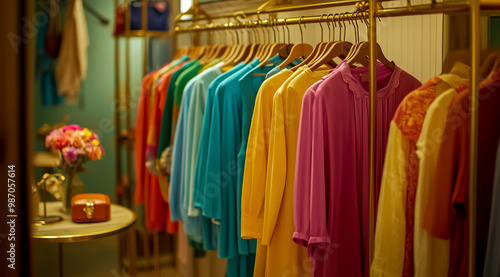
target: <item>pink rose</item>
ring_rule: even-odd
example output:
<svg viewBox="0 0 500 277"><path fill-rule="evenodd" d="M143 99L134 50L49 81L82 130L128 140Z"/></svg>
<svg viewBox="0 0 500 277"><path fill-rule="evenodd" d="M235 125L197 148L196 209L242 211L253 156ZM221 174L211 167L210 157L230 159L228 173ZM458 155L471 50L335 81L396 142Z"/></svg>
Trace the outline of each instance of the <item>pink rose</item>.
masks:
<svg viewBox="0 0 500 277"><path fill-rule="evenodd" d="M64 158L68 163L72 163L76 161L78 156L78 151L75 147L71 146L67 148L63 151Z"/></svg>
<svg viewBox="0 0 500 277"><path fill-rule="evenodd" d="M70 140L64 135L59 135L61 136L56 137L53 142L54 142L54 147L57 149L62 149L66 147L70 144Z"/></svg>
<svg viewBox="0 0 500 277"><path fill-rule="evenodd" d="M53 142L54 138L55 138L62 134L57 129L50 132L49 135L46 136L45 141L45 145L46 147L53 146Z"/></svg>
<svg viewBox="0 0 500 277"><path fill-rule="evenodd" d="M72 125L68 125L61 128L62 131L73 130L73 131L80 130L81 128L80 126L75 124L70 124Z"/></svg>
<svg viewBox="0 0 500 277"><path fill-rule="evenodd" d="M51 139L52 139L49 134L47 137L46 135L45 142L45 147L47 147L51 146Z"/></svg>

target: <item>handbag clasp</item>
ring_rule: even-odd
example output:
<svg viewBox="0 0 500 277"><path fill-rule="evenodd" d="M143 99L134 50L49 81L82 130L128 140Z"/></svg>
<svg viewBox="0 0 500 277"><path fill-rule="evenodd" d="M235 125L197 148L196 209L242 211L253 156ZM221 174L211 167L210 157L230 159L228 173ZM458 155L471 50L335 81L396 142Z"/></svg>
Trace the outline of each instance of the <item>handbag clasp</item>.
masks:
<svg viewBox="0 0 500 277"><path fill-rule="evenodd" d="M84 213L85 212L87 219L92 219L94 216L94 212L95 208L94 201L92 200L87 200L86 205L83 209Z"/></svg>

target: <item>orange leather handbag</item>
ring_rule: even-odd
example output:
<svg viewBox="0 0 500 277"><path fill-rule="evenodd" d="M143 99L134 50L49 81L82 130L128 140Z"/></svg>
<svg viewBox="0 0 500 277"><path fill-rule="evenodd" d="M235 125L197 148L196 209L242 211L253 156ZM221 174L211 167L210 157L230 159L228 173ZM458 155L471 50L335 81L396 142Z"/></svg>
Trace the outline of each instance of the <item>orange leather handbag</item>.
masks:
<svg viewBox="0 0 500 277"><path fill-rule="evenodd" d="M71 204L71 208L72 220L77 223L92 222L97 222L106 221L110 219L110 200L108 195L96 193L84 193L76 195L72 198Z"/></svg>

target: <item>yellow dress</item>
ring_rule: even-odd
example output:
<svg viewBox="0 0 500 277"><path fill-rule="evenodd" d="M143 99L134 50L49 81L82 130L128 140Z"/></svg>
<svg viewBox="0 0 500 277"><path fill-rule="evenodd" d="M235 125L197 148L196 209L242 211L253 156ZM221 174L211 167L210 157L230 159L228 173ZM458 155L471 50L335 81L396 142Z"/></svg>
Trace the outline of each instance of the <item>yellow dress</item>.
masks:
<svg viewBox="0 0 500 277"><path fill-rule="evenodd" d="M415 276L448 276L449 266L449 254L450 240L445 240L431 236L423 227L423 219L431 188L430 187L433 181L441 144L442 135L446 125L446 115L449 107L453 99L457 94L456 86L444 92L430 105L423 123L421 134L416 144L417 149L416 153L420 160L419 167L418 183L415 202L415 215L414 248L415 256L414 260L415 268ZM463 64L458 64L452 69L451 73L463 78L461 82L468 84L465 79L469 79L470 73L470 67Z"/></svg>
<svg viewBox="0 0 500 277"><path fill-rule="evenodd" d="M308 88L328 73L328 67L323 67L318 71L313 72L305 66L298 69L298 73L288 84L286 89L282 86L274 96L273 102L272 119L269 146L269 152L266 185L263 234L262 243L268 245L267 250L266 276L309 276L311 272L310 260L307 256L306 248L295 243L292 239L294 231L294 184L296 152L302 102L303 97ZM286 252L286 258L280 257Z"/></svg>
<svg viewBox="0 0 500 277"><path fill-rule="evenodd" d="M271 118L272 100L275 93L284 82L293 74L290 70L285 69L263 82L256 96L255 105L249 135L246 155L242 188L241 209L241 237L247 239L257 238L257 250L254 271L254 276L264 276L265 274L267 247L261 244L264 210L265 184L267 161L267 156L268 140Z"/></svg>

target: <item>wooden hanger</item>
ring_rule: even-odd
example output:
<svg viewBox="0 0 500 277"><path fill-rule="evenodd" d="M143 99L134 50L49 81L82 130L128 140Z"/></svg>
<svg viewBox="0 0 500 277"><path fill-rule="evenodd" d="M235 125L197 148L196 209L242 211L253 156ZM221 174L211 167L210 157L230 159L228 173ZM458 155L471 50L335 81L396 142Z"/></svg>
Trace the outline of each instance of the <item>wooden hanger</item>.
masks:
<svg viewBox="0 0 500 277"><path fill-rule="evenodd" d="M202 55L198 60L199 62L203 64L207 64L209 61L208 59L211 55L214 50L214 45L206 45L204 48Z"/></svg>
<svg viewBox="0 0 500 277"><path fill-rule="evenodd" d="M269 50L268 51L267 55L261 60L262 62L260 65L262 69L268 63L269 59L270 59L280 53L280 57L284 58L287 57L289 52L287 52L286 44L282 42L277 42L275 26L276 26L277 20L275 19L270 19L271 23L271 25L274 35L274 43L272 43ZM279 36L279 31L278 33L278 38Z"/></svg>
<svg viewBox="0 0 500 277"><path fill-rule="evenodd" d="M279 66L282 69L293 62L293 61L310 56L313 51L313 47L311 45L304 43L298 43L300 44L293 45L288 56Z"/></svg>
<svg viewBox="0 0 500 277"><path fill-rule="evenodd" d="M363 42L360 42L359 37L359 29L358 31L358 42L353 45L350 50L349 53L345 59L347 59L347 60L353 57L353 56L356 52L359 47ZM361 21L366 24L367 29L369 26L368 21L366 19L362 18L361 17Z"/></svg>
<svg viewBox="0 0 500 277"><path fill-rule="evenodd" d="M326 14L322 14L319 20L319 24L321 31L321 41L319 44L319 48L315 55L312 59L308 64L308 65L312 65L315 62L323 55L324 51L326 51L328 44L327 42L323 42L323 28L321 22L321 21L324 15L325 16L328 18L328 15Z"/></svg>
<svg viewBox="0 0 500 277"><path fill-rule="evenodd" d="M499 51L495 51L495 52L489 54L481 64L480 71L479 69L480 75L480 76L485 77L487 77L493 70L494 66L498 59L500 59L500 53ZM470 57L470 53L468 53L469 55Z"/></svg>
<svg viewBox="0 0 500 277"><path fill-rule="evenodd" d="M500 70L500 58L497 58L492 68L490 73L488 75L486 79L489 79L493 78L493 77L498 70Z"/></svg>
<svg viewBox="0 0 500 277"><path fill-rule="evenodd" d="M300 67L304 65L306 65L313 60L319 51L320 49L320 44L317 44L309 55L303 57L306 57L302 62L291 69L290 70L294 72ZM303 43L303 34L301 26L301 23L303 16L299 19L299 29L301 33L301 39ZM306 26L304 23L304 27L306 28ZM281 66L280 64L280 68L282 68ZM283 67L286 66L285 64Z"/></svg>
<svg viewBox="0 0 500 277"><path fill-rule="evenodd" d="M239 36L237 31L235 29L235 44L233 48L233 51L229 53L230 54L223 59L223 60L225 64L230 64L235 58L242 50L243 46L243 44L240 44Z"/></svg>
<svg viewBox="0 0 500 277"><path fill-rule="evenodd" d="M369 42L365 41L359 47L350 59L348 59L348 64L350 65L354 65L354 63L359 63L365 65L363 66L367 66L368 62L369 53L370 51ZM377 42L376 46L377 58L380 61L389 68L389 69L394 70L395 67L393 63L388 60L383 53L379 44Z"/></svg>
<svg viewBox="0 0 500 277"><path fill-rule="evenodd" d="M334 68L338 65L333 62L334 57L346 57L349 51L352 46L352 43L344 41L339 41L341 42L336 42L332 44L330 48L326 51L324 55L310 66L310 69L313 71L317 70L319 67L326 64L333 68Z"/></svg>
<svg viewBox="0 0 500 277"><path fill-rule="evenodd" d="M285 48L286 50L286 44L284 43L276 43L272 44L269 51L268 52L267 56L263 58L262 63L261 61L260 67L262 68L266 66L269 60L269 59L273 57L279 53L281 49Z"/></svg>
<svg viewBox="0 0 500 277"><path fill-rule="evenodd" d="M255 44L250 44L250 47L248 53L246 53L242 54L242 56L238 58L238 57L236 58L235 63L236 64L242 61L246 64L250 63L256 55L257 51L258 53L259 45Z"/></svg>
<svg viewBox="0 0 500 277"><path fill-rule="evenodd" d="M337 42L332 42L328 44L327 49L323 55L316 61L310 66L312 71L316 70L322 65L327 64L333 67L337 66L333 62L333 58L338 57L342 59L346 59L351 52L353 45L352 43L345 41L339 41ZM354 29L355 36L355 40L359 42L359 27L356 21L352 24L349 20L349 24L353 25ZM344 37L345 39L346 27L344 24ZM339 14L339 20L341 20L341 16L344 14ZM340 39L342 39L342 32L340 32ZM336 27L332 20L334 27ZM333 19L336 17L333 15Z"/></svg>

